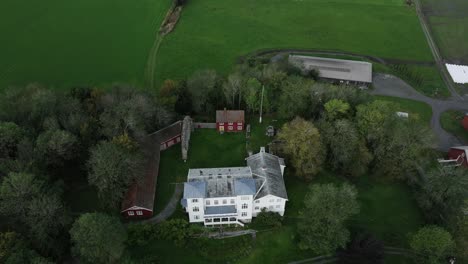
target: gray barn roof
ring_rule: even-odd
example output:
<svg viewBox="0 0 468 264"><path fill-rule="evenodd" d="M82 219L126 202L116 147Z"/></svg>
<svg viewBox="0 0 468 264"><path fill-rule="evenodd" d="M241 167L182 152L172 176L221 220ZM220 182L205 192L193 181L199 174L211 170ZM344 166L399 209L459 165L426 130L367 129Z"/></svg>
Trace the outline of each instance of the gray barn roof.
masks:
<svg viewBox="0 0 468 264"><path fill-rule="evenodd" d="M315 69L319 71L319 76L325 78L340 80L362 82L368 83L372 83L372 64L367 62L348 60L326 58L296 55L289 55L289 62L299 67L304 68L307 70Z"/></svg>
<svg viewBox="0 0 468 264"><path fill-rule="evenodd" d="M258 153L251 156L246 159L248 165L251 169L253 174L261 177L265 178L265 182L257 197L258 199L267 195L272 195L286 199L288 199L283 177L281 170L280 162L280 158L274 155L262 151ZM257 181L260 185L263 182Z"/></svg>

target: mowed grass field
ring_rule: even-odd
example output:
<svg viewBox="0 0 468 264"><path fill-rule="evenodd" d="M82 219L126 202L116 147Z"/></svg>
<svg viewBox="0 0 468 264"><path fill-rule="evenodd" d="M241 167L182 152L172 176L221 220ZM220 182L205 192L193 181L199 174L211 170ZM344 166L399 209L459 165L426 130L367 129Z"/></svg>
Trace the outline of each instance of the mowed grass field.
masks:
<svg viewBox="0 0 468 264"><path fill-rule="evenodd" d="M116 82L123 82L141 86L144 81L144 75L148 54L152 46L157 31L171 4L171 0L141 0L137 1L117 0L87 0L71 1L49 0L36 1L32 0L1 0L0 8L0 89L10 85L22 85L32 82L38 82L48 86L65 87L83 85L105 85Z"/></svg>
<svg viewBox="0 0 468 264"><path fill-rule="evenodd" d="M446 59L453 63L468 64L468 0L422 0L424 12L429 21L434 37L445 59Z"/></svg>
<svg viewBox="0 0 468 264"><path fill-rule="evenodd" d="M432 57L419 23L414 9L405 5L402 0L275 0L190 0L185 7L180 20L174 32L165 37L158 54L156 68L156 76L157 84L168 78L178 79L186 77L196 70L206 68L216 69L223 74L228 72L238 57L259 49L274 48L300 48L338 50L392 58L422 61L432 61Z"/></svg>

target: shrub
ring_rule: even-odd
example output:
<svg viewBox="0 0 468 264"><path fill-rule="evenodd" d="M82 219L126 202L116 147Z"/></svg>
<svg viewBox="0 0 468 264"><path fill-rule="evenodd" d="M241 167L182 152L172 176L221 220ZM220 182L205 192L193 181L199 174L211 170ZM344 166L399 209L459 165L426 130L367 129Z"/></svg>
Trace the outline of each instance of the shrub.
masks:
<svg viewBox="0 0 468 264"><path fill-rule="evenodd" d="M254 224L259 226L262 227L272 227L274 228L281 227L283 218L282 216L275 212L268 212L264 207L262 210L257 216L254 221Z"/></svg>

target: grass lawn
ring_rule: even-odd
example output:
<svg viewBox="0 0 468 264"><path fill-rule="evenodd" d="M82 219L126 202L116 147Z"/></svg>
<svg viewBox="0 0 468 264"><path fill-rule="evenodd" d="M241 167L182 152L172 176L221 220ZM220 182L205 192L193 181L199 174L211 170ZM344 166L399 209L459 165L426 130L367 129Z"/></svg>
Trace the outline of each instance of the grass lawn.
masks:
<svg viewBox="0 0 468 264"><path fill-rule="evenodd" d="M468 64L468 16L465 15L468 13L468 1L464 0L422 0L423 5L431 27L433 35L444 58L452 62Z"/></svg>
<svg viewBox="0 0 468 264"><path fill-rule="evenodd" d="M432 57L421 29L414 9L406 6L402 0L339 0L335 1L319 0L259 0L255 1L245 0L205 0L201 1L189 1L182 12L182 16L174 32L165 37L158 54L156 66L156 76L157 84L168 78L176 79L185 78L197 69L212 68L223 74L228 72L238 57L259 49L272 48L310 48L347 51L384 57L425 61L432 61Z"/></svg>
<svg viewBox="0 0 468 264"><path fill-rule="evenodd" d="M453 134L460 139L466 142L468 142L468 131L465 131L461 123L461 121L466 113L459 111L455 111L451 110L446 112L442 113L441 118L441 124L443 129L452 134Z"/></svg>
<svg viewBox="0 0 468 264"><path fill-rule="evenodd" d="M45 85L61 88L83 85L97 86L118 82L142 85L149 51L153 43L157 31L171 3L171 0L145 0L137 1L115 0L104 0L96 1L90 0L70 1L48 0L41 1L21 0L1 0L0 5L0 32L2 41L0 43L0 89L10 85L22 85L33 82L39 82Z"/></svg>
<svg viewBox="0 0 468 264"><path fill-rule="evenodd" d="M383 96L373 96L377 99L391 102L396 103L398 107L398 111L404 112L408 112L411 117L417 116L415 117L428 125L430 125L432 114L432 108L428 104L421 102L408 99L399 98L395 97Z"/></svg>

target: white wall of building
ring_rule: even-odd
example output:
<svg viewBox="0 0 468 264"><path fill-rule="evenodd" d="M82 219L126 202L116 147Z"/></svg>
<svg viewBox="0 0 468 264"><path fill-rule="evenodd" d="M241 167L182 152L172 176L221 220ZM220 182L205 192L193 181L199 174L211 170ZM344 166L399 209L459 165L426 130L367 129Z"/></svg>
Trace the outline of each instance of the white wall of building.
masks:
<svg viewBox="0 0 468 264"><path fill-rule="evenodd" d="M285 209L286 199L271 195L268 195L261 198L257 199L254 200L253 205L253 217L257 216L257 214L261 212L262 208L266 208L267 211L277 212L278 213L282 216L284 215Z"/></svg>
<svg viewBox="0 0 468 264"><path fill-rule="evenodd" d="M189 215L189 222L204 222L204 199L200 198L196 199L187 199L187 204L186 211Z"/></svg>

